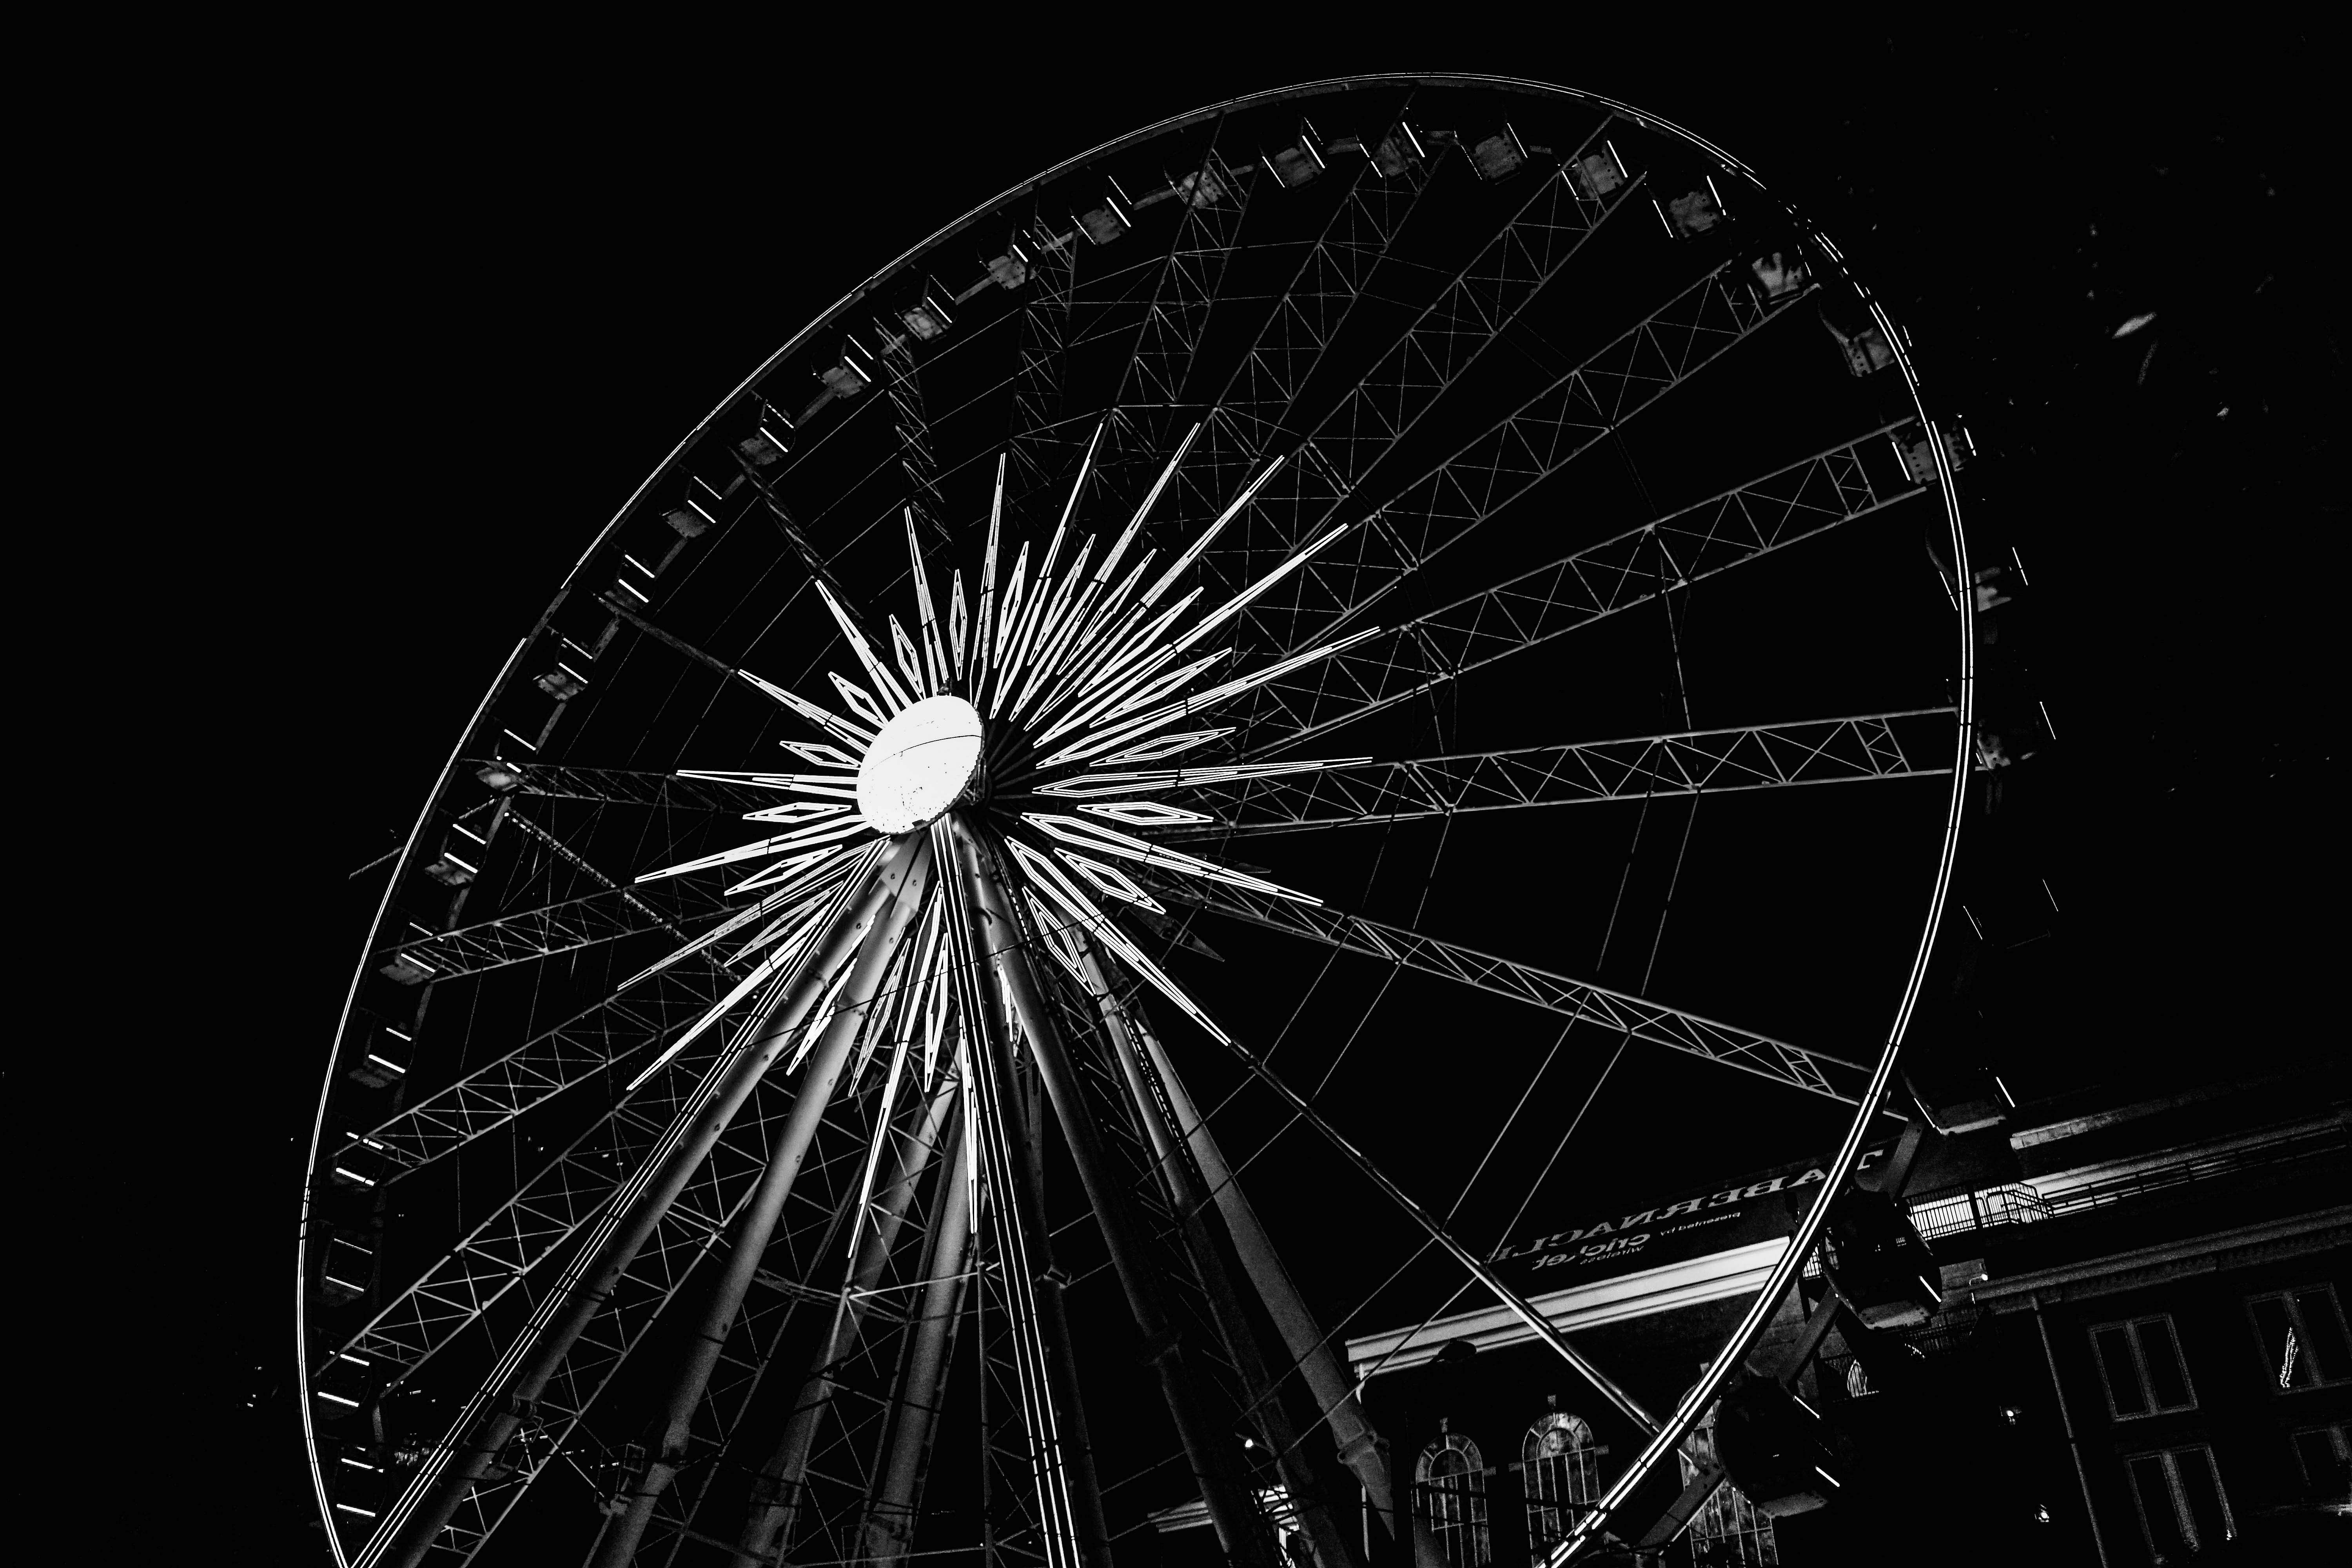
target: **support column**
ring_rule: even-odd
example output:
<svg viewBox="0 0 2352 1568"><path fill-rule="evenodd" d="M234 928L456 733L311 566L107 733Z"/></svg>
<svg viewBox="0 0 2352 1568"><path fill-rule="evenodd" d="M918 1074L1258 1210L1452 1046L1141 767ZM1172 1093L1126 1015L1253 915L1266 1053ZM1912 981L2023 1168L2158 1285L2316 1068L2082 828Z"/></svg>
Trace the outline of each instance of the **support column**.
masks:
<svg viewBox="0 0 2352 1568"><path fill-rule="evenodd" d="M1243 1265L1329 1426L1339 1457L1362 1484L1374 1513L1393 1538L1397 1532L1398 1517L1386 1444L1370 1422L1328 1336L1320 1330L1154 1032L1139 1016L1131 1019L1174 1116L1226 1226Z"/></svg>
<svg viewBox="0 0 2352 1568"><path fill-rule="evenodd" d="M869 1504L863 1536L872 1568L898 1568L912 1547L920 1486L946 1386L966 1280L963 1276L971 1219L967 1184L962 1174L964 1129L961 1127L942 1155L919 1315L898 1384L899 1403L882 1483Z"/></svg>
<svg viewBox="0 0 2352 1568"><path fill-rule="evenodd" d="M1213 1310L1254 1408L1245 1417L1255 1421L1273 1451L1293 1508L1322 1568L1361 1568L1334 1521L1282 1403L1277 1384L1268 1373L1255 1329L1244 1313L1218 1247L1192 1170L1171 1130L1159 1096L1146 1078L1140 1049L1090 942L1079 936L1082 967L1135 1109L1152 1143L1167 1202L1184 1226L1187 1241Z"/></svg>
<svg viewBox="0 0 2352 1568"><path fill-rule="evenodd" d="M909 872L899 883L877 928L858 951L842 991L841 1001L810 1052L790 1111L773 1141L767 1166L738 1223L736 1236L666 1405L663 1435L627 1510L602 1533L592 1561L594 1568L627 1568L656 1505L687 1459L693 1417L738 1315L862 1027L875 992L928 898L935 868L926 841L908 840L914 847Z"/></svg>
<svg viewBox="0 0 2352 1568"><path fill-rule="evenodd" d="M830 1407L837 1369L858 1343L870 1291L877 1285L915 1189L939 1152L942 1129L958 1092L953 1079L943 1078L917 1122L899 1142L887 1184L880 1189L884 1212L863 1237L835 1313L831 1330L815 1352L783 1434L752 1484L752 1497L734 1562L751 1568L769 1558L779 1537L790 1535L818 1429Z"/></svg>
<svg viewBox="0 0 2352 1568"><path fill-rule="evenodd" d="M980 910L972 900L962 838L951 819L935 825L936 845L956 899L954 920L960 969L968 983L964 1013L971 1024L974 1077L983 1091L974 1099L994 1108L1000 1127L968 1126L985 1152L996 1132L1015 1144L1005 1158L983 1154L982 1170L1003 1169L986 1181L992 1213L1001 1234L1017 1233L1034 1309L1048 1400L1053 1407L1062 1476L1067 1489L1083 1568L1112 1568L1110 1541L1063 1299L1066 1278L1055 1265L1043 1202L1043 1119L1027 1111L1008 1039L1000 993L985 980L991 951ZM1000 1245L1000 1256L1009 1277L1015 1266L1014 1247ZM993 1531L983 1501L983 1530ZM992 1532L985 1556L993 1563ZM1018 1294L1007 1281L1008 1300Z"/></svg>
<svg viewBox="0 0 2352 1568"><path fill-rule="evenodd" d="M847 911L819 942L803 970L761 1026L752 1044L735 1056L696 1110L672 1130L667 1151L622 1199L613 1226L585 1261L568 1273L548 1317L535 1320L537 1341L433 1479L408 1498L381 1561L403 1568L415 1568L473 1489L492 1471L597 1310L613 1296L641 1248L753 1089L789 1046L841 964L847 962L919 868L930 872L929 845L909 837L888 849Z"/></svg>
<svg viewBox="0 0 2352 1568"><path fill-rule="evenodd" d="M1024 943L981 843L960 820L952 827L962 878L970 894L975 949L988 959L1031 1045L1033 1058L1102 1232L1149 1358L1160 1373L1165 1398L1225 1553L1244 1564L1269 1561L1267 1532L1241 1479L1230 1434L1219 1433L1205 1421L1181 1345L1169 1329L1150 1270L1136 1246L1125 1196L1109 1173L1096 1128L1060 1037L1037 991Z"/></svg>

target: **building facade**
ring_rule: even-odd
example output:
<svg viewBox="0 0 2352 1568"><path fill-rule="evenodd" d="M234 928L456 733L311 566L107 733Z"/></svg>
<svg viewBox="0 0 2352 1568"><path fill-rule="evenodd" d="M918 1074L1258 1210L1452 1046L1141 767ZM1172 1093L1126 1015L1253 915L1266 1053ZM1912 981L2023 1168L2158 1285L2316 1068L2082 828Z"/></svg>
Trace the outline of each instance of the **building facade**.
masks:
<svg viewBox="0 0 2352 1568"><path fill-rule="evenodd" d="M1922 1320L1893 1331L1830 1332L1793 1387L1824 1421L1843 1470L1827 1507L1771 1518L1730 1485L1718 1489L1664 1557L1668 1563L1811 1564L1875 1560L2085 1563L2115 1568L2200 1562L2352 1561L2352 1144L2344 1085L2274 1080L2119 1104L2111 1095L2021 1109L1994 1130L1926 1142L1901 1197L1934 1256L1940 1289ZM1504 1310L1483 1310L1352 1339L1347 1347L1370 1411L1429 1530L1422 1552L1452 1568L1533 1568L1639 1448L1640 1428ZM1496 1268L1648 1410L1669 1410L1752 1300L1822 1178L1824 1160L1576 1215L1499 1250ZM1805 1331L1828 1287L1816 1259L1749 1359L1761 1372ZM1712 1430L1701 1430L1675 1477L1653 1478L1653 1514L1711 1454Z"/></svg>

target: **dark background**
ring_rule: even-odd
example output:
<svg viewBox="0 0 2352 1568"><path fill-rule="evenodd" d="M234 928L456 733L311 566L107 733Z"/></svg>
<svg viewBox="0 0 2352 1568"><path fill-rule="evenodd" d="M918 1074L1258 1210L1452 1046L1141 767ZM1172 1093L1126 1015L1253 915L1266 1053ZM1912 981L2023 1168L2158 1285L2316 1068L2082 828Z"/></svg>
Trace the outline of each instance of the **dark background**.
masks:
<svg viewBox="0 0 2352 1568"><path fill-rule="evenodd" d="M781 37L782 16L557 59L545 41L377 40L205 104L152 154L186 198L152 242L184 259L156 284L183 331L172 394L214 436L194 504L227 525L163 552L197 628L159 673L204 679L206 702L164 702L154 741L201 763L215 901L188 934L259 933L178 976L214 1071L151 1077L130 1133L194 1152L142 1246L161 1289L121 1309L152 1328L153 1306L182 1300L189 1337L136 1380L169 1413L173 1461L137 1489L181 1529L226 1528L256 1560L323 1561L302 1475L290 1373L294 1218L320 1063L381 884L357 869L396 845L484 689L581 548L689 426L797 328L904 247L1032 172L1152 120L1246 91L1354 71L1438 68L1547 77L1647 109L1726 147L1823 226L1911 331L1934 410L1964 414L1983 457L1962 479L1970 521L2016 546L2035 599L2035 688L2058 735L2038 847L2063 919L2042 981L2010 1008L2019 1091L2287 1068L2320 1053L2341 838L2330 816L2344 457L2336 133L2315 127L2317 35L2173 47L2041 35L1795 33L1760 18L1612 34L1482 11L1458 37L1386 37L1370 16L1188 13L1147 35L1009 13L926 24L877 11L831 17L832 45ZM155 1177L131 1162L99 1173L102 1209L157 1214Z"/></svg>

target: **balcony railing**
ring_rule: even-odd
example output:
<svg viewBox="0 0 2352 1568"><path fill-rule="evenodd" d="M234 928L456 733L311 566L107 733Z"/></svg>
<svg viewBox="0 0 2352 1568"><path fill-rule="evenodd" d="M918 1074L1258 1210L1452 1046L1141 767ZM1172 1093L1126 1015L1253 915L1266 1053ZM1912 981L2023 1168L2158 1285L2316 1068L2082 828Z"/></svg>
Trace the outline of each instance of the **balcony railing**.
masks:
<svg viewBox="0 0 2352 1568"><path fill-rule="evenodd" d="M2051 1179L1981 1189L1912 1205L1910 1216L1925 1240L2009 1225L2029 1224L2135 1203L2162 1194L2190 1196L2183 1189L2252 1175L2292 1175L2288 1167L2352 1153L2352 1136L2340 1122L2300 1129L2253 1143L2201 1153L2111 1178L2076 1184Z"/></svg>

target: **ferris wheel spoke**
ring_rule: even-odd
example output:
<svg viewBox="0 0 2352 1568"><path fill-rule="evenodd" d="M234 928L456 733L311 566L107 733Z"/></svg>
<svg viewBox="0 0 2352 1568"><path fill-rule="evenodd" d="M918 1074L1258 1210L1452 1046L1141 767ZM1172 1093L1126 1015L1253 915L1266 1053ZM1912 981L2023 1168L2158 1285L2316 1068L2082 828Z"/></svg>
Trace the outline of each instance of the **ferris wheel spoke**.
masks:
<svg viewBox="0 0 2352 1568"><path fill-rule="evenodd" d="M1637 177L1604 199L1587 195L1564 167L1552 170L1316 426L1283 484L1265 498L1251 528L1223 546L1215 565L1227 578L1246 575L1251 559L1286 552L1327 527L1339 506L1360 489L1372 469L1512 324L1530 300L1564 270L1581 247L1643 183ZM1594 146L1610 122L1605 116L1570 161ZM1239 552L1244 559L1237 567L1221 558ZM1296 419L1296 405L1286 405L1284 422ZM1296 636L1277 646L1297 646Z"/></svg>
<svg viewBox="0 0 2352 1568"><path fill-rule="evenodd" d="M659 930L687 941L689 926L737 913L721 890L688 879L676 879L644 889L613 889L417 938L377 952L374 965L386 975L405 984L443 981L551 957Z"/></svg>
<svg viewBox="0 0 2352 1568"><path fill-rule="evenodd" d="M773 791L721 778L684 773L589 767L546 763L513 763L500 759L469 761L459 765L469 768L492 787L525 796L677 810L730 816L775 805Z"/></svg>
<svg viewBox="0 0 2352 1568"><path fill-rule="evenodd" d="M1182 883L1154 877L1150 886L1163 898L1429 973L1629 1034L1634 1037L1764 1077L1796 1089L1851 1102L1867 1070L1846 1058L1792 1044L1650 1000L1486 953L1384 923L1221 884Z"/></svg>
<svg viewBox="0 0 2352 1568"><path fill-rule="evenodd" d="M1802 289L1759 298L1745 268L1728 261L1633 326L1375 510L1367 522L1296 578L1286 611L1293 649L1358 622L1438 555L1675 390L1703 373L1811 292Z"/></svg>
<svg viewBox="0 0 2352 1568"><path fill-rule="evenodd" d="M1315 683L1267 681L1260 705L1248 718L1242 753L1265 756L1435 688L1467 672L1923 494L1927 487L1902 475L1874 471L1892 465L1880 444L1906 421L1896 422L1633 529L1364 640L1305 668Z"/></svg>
<svg viewBox="0 0 2352 1568"><path fill-rule="evenodd" d="M1940 707L1827 720L1694 731L1382 763L1335 763L1291 773L1214 778L1195 785L1212 797L1196 803L1215 810L1214 794L1233 795L1214 821L1170 826L1155 835L1159 842L1184 842L1597 801L1683 795L1949 773L1951 707Z"/></svg>

